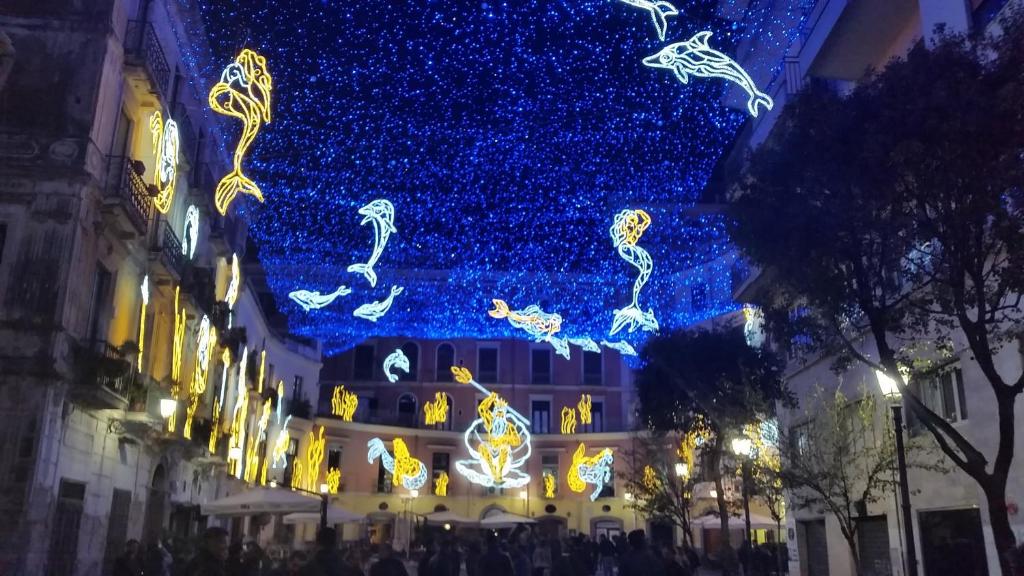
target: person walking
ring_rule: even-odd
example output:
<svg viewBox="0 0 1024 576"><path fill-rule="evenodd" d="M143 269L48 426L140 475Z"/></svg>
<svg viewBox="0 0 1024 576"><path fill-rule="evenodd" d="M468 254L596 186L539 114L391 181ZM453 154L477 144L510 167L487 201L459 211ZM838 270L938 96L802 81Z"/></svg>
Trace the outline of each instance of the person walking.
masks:
<svg viewBox="0 0 1024 576"><path fill-rule="evenodd" d="M510 557L500 549L499 540L494 532L488 532L486 538L486 550L480 558L478 563L477 574L480 576L515 576L515 574Z"/></svg>
<svg viewBox="0 0 1024 576"><path fill-rule="evenodd" d="M407 571L403 562L395 556L393 549L389 543L384 543L379 546L379 558L371 567L369 571L369 576L409 576Z"/></svg>
<svg viewBox="0 0 1024 576"><path fill-rule="evenodd" d="M217 527L208 527L203 535L200 549L187 565L184 573L190 576L226 576L225 565L227 558L228 542L227 533L224 529Z"/></svg>
<svg viewBox="0 0 1024 576"><path fill-rule="evenodd" d="M616 551L614 545L606 534L602 534L599 539L598 548L599 564L599 568L601 576L614 576L614 568L616 560Z"/></svg>
<svg viewBox="0 0 1024 576"><path fill-rule="evenodd" d="M552 564L551 553L550 547L547 542L539 542L535 547L532 558L533 572L533 576L549 576Z"/></svg>
<svg viewBox="0 0 1024 576"><path fill-rule="evenodd" d="M143 572L139 549L139 541L131 539L126 542L124 551L117 558L114 563L112 571L113 576L141 576Z"/></svg>
<svg viewBox="0 0 1024 576"><path fill-rule="evenodd" d="M627 538L630 548L624 557L620 569L620 576L665 576L663 562L648 549L644 531L640 530L631 531Z"/></svg>

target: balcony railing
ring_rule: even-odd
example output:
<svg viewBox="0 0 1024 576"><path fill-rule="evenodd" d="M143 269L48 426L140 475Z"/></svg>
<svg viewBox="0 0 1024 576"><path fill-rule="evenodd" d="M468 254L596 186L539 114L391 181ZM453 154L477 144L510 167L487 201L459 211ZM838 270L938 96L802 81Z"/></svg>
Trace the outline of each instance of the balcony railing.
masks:
<svg viewBox="0 0 1024 576"><path fill-rule="evenodd" d="M134 60L144 66L156 91L166 96L168 92L170 76L170 69L166 57L153 28L149 23L133 20L128 22L127 31L125 37L125 52L129 61Z"/></svg>
<svg viewBox="0 0 1024 576"><path fill-rule="evenodd" d="M132 360L116 347L105 341L93 340L81 348L76 357L77 378L80 399L100 407L124 407L130 398L136 375Z"/></svg>
<svg viewBox="0 0 1024 576"><path fill-rule="evenodd" d="M182 279L187 263L186 258L182 251L182 245L170 224L166 221L162 221L153 246L150 251L157 253L160 260L168 270L178 279Z"/></svg>
<svg viewBox="0 0 1024 576"><path fill-rule="evenodd" d="M141 162L127 157L111 156L108 160L108 177L106 194L107 200L116 200L124 209L129 219L140 235L144 233L152 214L152 204L149 189L143 178L145 167Z"/></svg>

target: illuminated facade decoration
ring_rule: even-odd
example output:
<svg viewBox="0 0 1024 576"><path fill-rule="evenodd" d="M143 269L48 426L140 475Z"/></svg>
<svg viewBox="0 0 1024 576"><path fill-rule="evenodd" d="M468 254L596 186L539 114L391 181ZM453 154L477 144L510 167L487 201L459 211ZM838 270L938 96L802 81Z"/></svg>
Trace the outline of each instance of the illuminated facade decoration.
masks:
<svg viewBox="0 0 1024 576"><path fill-rule="evenodd" d="M393 383L398 381L399 377L392 372L392 368L400 370L408 374L410 370L410 364L408 358L401 349L397 349L386 357L383 363L383 371L389 382Z"/></svg>
<svg viewBox="0 0 1024 576"><path fill-rule="evenodd" d="M321 309L331 304L339 297L349 295L352 290L341 284L336 291L328 294L322 294L318 291L296 290L289 293L288 297L299 305L307 313L315 309Z"/></svg>
<svg viewBox="0 0 1024 576"><path fill-rule="evenodd" d="M668 45L656 54L643 59L643 63L649 67L668 69L673 71L680 82L687 85L690 76L702 78L718 78L737 83L748 95L747 109L752 116L757 118L760 106L770 111L773 107L773 100L767 94L760 92L748 74L736 61L719 51L711 48L708 43L712 35L712 31L701 31L687 41Z"/></svg>
<svg viewBox="0 0 1024 576"><path fill-rule="evenodd" d="M744 327L743 331L746 342L750 347L759 348L763 345L765 338L763 326L764 326L764 318L762 310L757 306L750 304L745 304L743 307Z"/></svg>
<svg viewBox="0 0 1024 576"><path fill-rule="evenodd" d="M187 209L182 231L182 254L190 260L194 259L199 237L199 213L198 208L194 205L189 205Z"/></svg>
<svg viewBox="0 0 1024 576"><path fill-rule="evenodd" d="M143 367L143 363L145 339L145 333L147 310L150 296L148 275L146 275L140 287L142 302L140 317L139 330L137 368L140 373Z"/></svg>
<svg viewBox="0 0 1024 576"><path fill-rule="evenodd" d="M574 409L566 406L562 408L561 415L561 434L566 435L575 434L577 423L576 413Z"/></svg>
<svg viewBox="0 0 1024 576"><path fill-rule="evenodd" d="M647 490L653 492L658 490L661 484L656 472L651 466L645 465L644 467L642 483Z"/></svg>
<svg viewBox="0 0 1024 576"><path fill-rule="evenodd" d="M293 469L290 486L295 489L304 489L305 483L305 478L303 472L304 469L302 459L296 458L293 464Z"/></svg>
<svg viewBox="0 0 1024 576"><path fill-rule="evenodd" d="M646 284L653 269L653 262L649 252L636 244L650 225L651 217L646 211L638 209L626 209L617 214L609 231L613 244L620 257L638 269L638 274L633 286L631 303L624 308L615 310L612 326L608 335L614 335L627 325L630 333L634 332L638 327L646 331L657 332L660 327L651 309L644 313L638 303L639 293Z"/></svg>
<svg viewBox="0 0 1024 576"><path fill-rule="evenodd" d="M305 486L306 490L314 492L319 492L318 482L320 473L320 468L324 458L326 445L325 430L324 426L318 426L316 431L310 431L307 437L307 445L305 462L304 466L305 474Z"/></svg>
<svg viewBox="0 0 1024 576"><path fill-rule="evenodd" d="M601 345L605 347L613 349L624 355L631 356L637 356L636 350L628 342L624 341L608 342L610 341L602 340Z"/></svg>
<svg viewBox="0 0 1024 576"><path fill-rule="evenodd" d="M447 422L449 406L446 393L436 391L434 400L429 402L424 403L425 425L430 426Z"/></svg>
<svg viewBox="0 0 1024 576"><path fill-rule="evenodd" d="M331 403L332 409L332 415L340 417L343 421L350 422L353 420L354 414L358 406L358 398L355 393L345 390L345 386L335 386L333 391Z"/></svg>
<svg viewBox="0 0 1024 576"><path fill-rule="evenodd" d="M383 301L377 301L359 306L353 313L354 316L375 322L389 311L396 296L402 293L404 288L400 286L393 286L390 291L390 295Z"/></svg>
<svg viewBox="0 0 1024 576"><path fill-rule="evenodd" d="M450 480L447 472L441 472L434 481L434 495L444 497L448 495L448 485Z"/></svg>
<svg viewBox="0 0 1024 576"><path fill-rule="evenodd" d="M258 375L257 386L257 392L262 394L263 390L265 376L266 362L266 349L261 350L260 359L260 363Z"/></svg>
<svg viewBox="0 0 1024 576"><path fill-rule="evenodd" d="M229 284L226 290L224 300L232 311L238 297L241 284L241 275L239 261L237 255L233 253L230 269L230 279Z"/></svg>
<svg viewBox="0 0 1024 576"><path fill-rule="evenodd" d="M329 494L337 494L340 488L341 472L339 468L332 467L328 469L325 479L325 483L327 484Z"/></svg>
<svg viewBox="0 0 1024 576"><path fill-rule="evenodd" d="M248 350L243 346L238 371L235 405L233 409L228 456L228 462L229 472L241 479L243 465L241 452L245 444L246 428L245 423L248 404L248 388L246 382L246 374Z"/></svg>
<svg viewBox="0 0 1024 576"><path fill-rule="evenodd" d="M611 471L613 463L613 456L611 450L606 447L597 454L589 457L585 455L586 449L585 444L581 443L574 454L567 478L567 483L570 489L577 493L582 493L588 484L595 486L589 498L593 501L598 498L606 483L611 482Z"/></svg>
<svg viewBox="0 0 1024 576"><path fill-rule="evenodd" d="M669 2L662 0L657 1L645 0L620 0L625 3L648 11L658 34L659 40L664 41L668 24L667 17L678 15L678 10Z"/></svg>
<svg viewBox="0 0 1024 576"><path fill-rule="evenodd" d="M366 263L362 263L350 265L346 271L363 275L372 288L377 285L377 278L374 268L386 245L391 234L396 233L394 222L395 211L392 203L385 199L376 199L359 209L358 213L364 216L361 225L372 223L374 230L374 246L370 256Z"/></svg>
<svg viewBox="0 0 1024 576"><path fill-rule="evenodd" d="M180 286L175 288L174 309L175 313L174 328L172 344L172 359L171 370L172 388L172 397L177 399L177 395L173 389L179 385L180 381L180 374L183 358L183 352L187 326L187 316L183 307L180 307Z"/></svg>
<svg viewBox="0 0 1024 576"><path fill-rule="evenodd" d="M189 391L189 402L186 413L186 417L183 429L183 436L187 439L191 439L191 432L194 416L199 406L200 399L206 390L211 359L216 342L216 329L212 327L209 318L204 315L201 321L197 338L197 350L193 373Z"/></svg>
<svg viewBox="0 0 1024 576"><path fill-rule="evenodd" d="M289 415L280 429L271 450L271 459L273 468L284 468L287 464L287 457L291 439L288 427L291 416Z"/></svg>
<svg viewBox="0 0 1024 576"><path fill-rule="evenodd" d="M394 457L389 454L383 441L379 438L373 438L368 443L368 462L372 463L379 457L385 469L392 474L392 481L395 486L403 486L409 490L417 490L425 484L427 479L427 468L422 462L412 457L404 440L400 438L394 438L393 442L394 452Z"/></svg>
<svg viewBox="0 0 1024 576"><path fill-rule="evenodd" d="M497 319L506 319L513 327L523 330L538 342L550 342L557 353L568 360L570 356L568 340L553 336L561 330L562 318L558 313L546 313L536 304L530 305L522 310L511 310L508 304L503 300L493 299L494 310L488 311L488 315Z"/></svg>
<svg viewBox="0 0 1024 576"><path fill-rule="evenodd" d="M544 497L548 499L552 499L556 497L557 483L557 478L551 474L546 472L543 474L544 490Z"/></svg>
<svg viewBox="0 0 1024 576"><path fill-rule="evenodd" d="M257 424L257 429L253 439L248 445L246 457L246 465L244 473L245 481L252 483L258 480L260 469L260 448L266 441L267 430L272 410L272 400L268 397L264 402Z"/></svg>
<svg viewBox="0 0 1024 576"><path fill-rule="evenodd" d="M591 338L569 338L568 342L573 345L577 346L587 352L600 353L601 350L599 344Z"/></svg>
<svg viewBox="0 0 1024 576"><path fill-rule="evenodd" d="M242 161L262 125L271 122L271 101L272 79L267 70L266 58L249 49L243 49L233 62L223 70L219 81L211 89L208 95L208 101L212 111L239 119L243 126L242 133L233 154L233 169L218 182L215 194L215 205L220 214L226 215L228 208L239 193L248 194L263 202L263 195L258 185L242 173Z"/></svg>
<svg viewBox="0 0 1024 576"><path fill-rule="evenodd" d="M284 399L284 384L283 380L279 380L277 386L276 393L277 391L277 397L276 420L279 425L281 422L281 417L283 409ZM286 421L287 424L287 418Z"/></svg>
<svg viewBox="0 0 1024 576"><path fill-rule="evenodd" d="M579 418L581 424L588 425L592 424L592 395L583 393L581 396L580 400L577 405L580 417Z"/></svg>
<svg viewBox="0 0 1024 576"><path fill-rule="evenodd" d="M520 487L529 483L531 477L520 469L527 461L532 451L529 421L509 406L507 402L498 395L489 391L473 379L469 370L454 366L450 369L458 382L471 385L487 397L478 404L478 418L474 420L464 434L464 443L471 458L455 462L456 469L471 482L487 487L512 488Z"/></svg>
<svg viewBox="0 0 1024 576"><path fill-rule="evenodd" d="M160 112L156 111L150 116L150 127L157 167L155 171L153 183L157 192L153 199L154 208L162 214L167 214L172 204L175 190L180 143L178 129L176 123L169 118L165 123Z"/></svg>

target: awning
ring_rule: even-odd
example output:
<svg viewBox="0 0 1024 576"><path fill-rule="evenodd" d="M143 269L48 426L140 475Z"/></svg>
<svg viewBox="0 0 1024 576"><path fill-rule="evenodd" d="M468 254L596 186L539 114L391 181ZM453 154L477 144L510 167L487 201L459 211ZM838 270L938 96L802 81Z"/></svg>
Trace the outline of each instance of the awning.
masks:
<svg viewBox="0 0 1024 576"><path fill-rule="evenodd" d="M710 514L692 520L691 525L696 528L717 529L721 527L720 517L716 515ZM755 514L751 514L751 528L756 529L777 528L775 521L769 518ZM730 516L728 520L728 525L731 531L733 529L745 530L745 522L744 517Z"/></svg>
<svg viewBox="0 0 1024 576"><path fill-rule="evenodd" d="M327 524L332 525L363 521L367 516L349 511L334 505L328 507L327 518ZM285 515L282 519L284 524L319 524L320 520L320 511L315 512L298 512Z"/></svg>
<svg viewBox="0 0 1024 576"><path fill-rule="evenodd" d="M502 528L512 528L519 524L533 524L537 523L534 519L507 512L500 512L483 518L480 522L480 527L493 529Z"/></svg>
<svg viewBox="0 0 1024 576"><path fill-rule="evenodd" d="M429 513L424 516L426 520L427 524L436 525L452 524L453 525L473 525L478 523L478 521L464 517L449 511Z"/></svg>
<svg viewBox="0 0 1024 576"><path fill-rule="evenodd" d="M266 513L271 514L285 514L297 512L310 512L319 511L321 503L320 498L282 488L257 487L217 500L200 505L203 515L226 516L246 516Z"/></svg>

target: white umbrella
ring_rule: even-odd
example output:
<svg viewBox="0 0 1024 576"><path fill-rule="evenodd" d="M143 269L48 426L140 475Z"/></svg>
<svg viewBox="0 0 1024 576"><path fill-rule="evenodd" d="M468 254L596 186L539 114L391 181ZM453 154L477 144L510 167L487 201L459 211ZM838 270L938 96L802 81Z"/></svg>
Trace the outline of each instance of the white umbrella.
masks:
<svg viewBox="0 0 1024 576"><path fill-rule="evenodd" d="M319 510L321 503L319 498L282 488L273 488L259 487L246 490L242 492L200 505L203 515L228 516L244 516L267 513L274 514L284 514L296 512L314 512Z"/></svg>
<svg viewBox="0 0 1024 576"><path fill-rule="evenodd" d="M477 521L461 516L449 511L442 511L428 514L424 516L428 524L437 525L451 524L456 525L460 525L477 524Z"/></svg>
<svg viewBox="0 0 1024 576"><path fill-rule="evenodd" d="M327 519L327 524L331 525L362 521L366 517L333 505L328 508ZM283 516L282 520L284 524L318 524L320 521L320 512L297 512Z"/></svg>
<svg viewBox="0 0 1024 576"><path fill-rule="evenodd" d="M507 512L500 512L484 518L480 521L480 526L484 528L512 528L519 524L533 524L537 523L534 519Z"/></svg>

